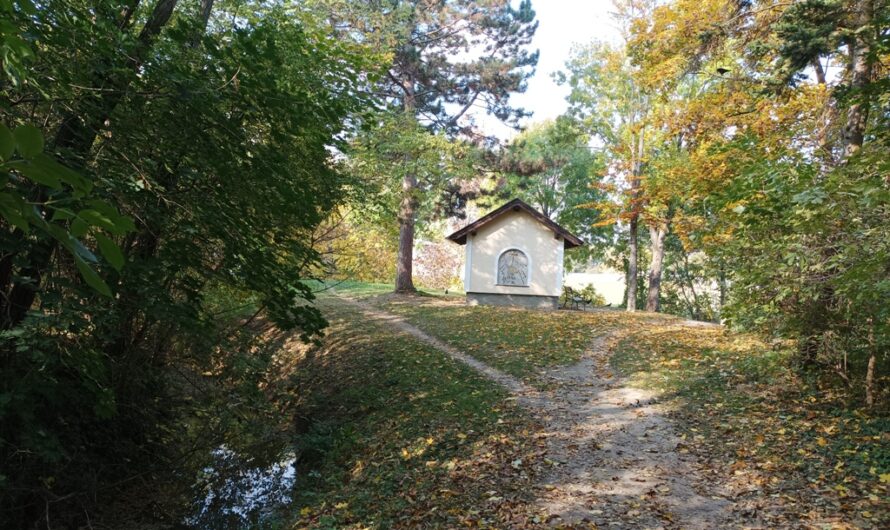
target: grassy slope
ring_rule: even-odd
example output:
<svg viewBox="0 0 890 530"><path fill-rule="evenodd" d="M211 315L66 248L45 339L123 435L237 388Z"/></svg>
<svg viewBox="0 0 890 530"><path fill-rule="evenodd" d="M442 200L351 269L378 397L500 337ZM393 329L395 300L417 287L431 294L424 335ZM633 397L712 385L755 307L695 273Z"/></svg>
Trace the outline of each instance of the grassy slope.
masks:
<svg viewBox="0 0 890 530"><path fill-rule="evenodd" d="M304 480L298 484L296 528L445 528L489 522L501 526L523 521L527 512L528 486L540 464L541 452L532 433L536 428L503 391L468 368L409 337L394 337L346 305L325 298L320 302L334 328L322 348L310 353L299 365L297 386L308 396L298 416L312 418L297 442L304 455L299 467Z"/></svg>
<svg viewBox="0 0 890 530"><path fill-rule="evenodd" d="M490 307L472 307L430 298L382 297L367 299L385 309L401 315L419 327L495 367L536 384L535 374L546 368L575 362L592 338L609 330L619 330L623 338L616 344L612 365L638 385L657 390L673 404L692 451L718 456L719 463L728 467L724 472L769 494L785 495L799 519L852 522L861 527L888 523L888 487L890 483L890 421L885 414L869 414L848 407L839 388L796 377L788 351L774 349L752 336L728 332L718 327L690 328L676 325L678 320L669 316L612 312L583 313L564 311L550 313Z"/></svg>
<svg viewBox="0 0 890 530"><path fill-rule="evenodd" d="M837 389L795 378L787 352L777 351L753 337L728 333L720 328L691 329L674 325L678 320L668 317L610 313L545 312L486 307L466 307L453 298L380 296L391 287L354 285L337 292L363 298L379 307L401 315L420 328L502 370L535 383L537 373L548 367L575 362L593 337L610 330L620 330L623 336L615 345L614 366L636 384L658 390L672 405L689 445L680 450L701 453L724 473L757 492L783 497L789 504L793 520L822 521L837 529L849 525L879 527L888 521L887 493L890 480L890 426L886 417L851 411L844 407ZM465 417L467 422L480 421L471 429L483 432L491 421L474 412ZM480 388L474 374L466 373L462 392ZM459 420L445 430L461 429ZM524 438L513 433L514 442Z"/></svg>

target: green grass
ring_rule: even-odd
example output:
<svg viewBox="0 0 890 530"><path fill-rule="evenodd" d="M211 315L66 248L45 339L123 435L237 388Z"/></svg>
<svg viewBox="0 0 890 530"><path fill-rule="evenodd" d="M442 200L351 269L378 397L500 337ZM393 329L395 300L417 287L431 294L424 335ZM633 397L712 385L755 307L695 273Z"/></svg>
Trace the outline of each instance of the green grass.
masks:
<svg viewBox="0 0 890 530"><path fill-rule="evenodd" d="M511 375L533 382L540 371L546 368L577 362L590 341L600 328L567 312L550 312L482 306L468 306L461 304L443 304L433 300L402 298L390 298L379 304L383 309L400 315L423 330L488 364Z"/></svg>
<svg viewBox="0 0 890 530"><path fill-rule="evenodd" d="M370 300L381 308L401 316L424 331L490 365L532 384L541 386L537 375L548 369L577 362L595 338L619 327L633 325L651 316L631 315L618 311L593 312L532 310L489 306L467 306L460 300L445 300L433 298L395 297L382 297ZM655 317L671 322L672 317Z"/></svg>
<svg viewBox="0 0 890 530"><path fill-rule="evenodd" d="M610 360L613 367L630 376L636 385L695 400L710 399L717 395L724 397L734 393L735 385L744 383L775 384L787 371L787 352L773 351L752 337L730 334L721 328L714 327L693 330L666 322L662 325L648 325L642 333L629 333L618 343Z"/></svg>
<svg viewBox="0 0 890 530"><path fill-rule="evenodd" d="M313 280L305 282L321 295L328 294L332 292L349 297L362 299L382 295L393 293L395 286L391 283L368 283L349 280L329 280L322 282ZM447 294L444 290L423 287L418 287L417 295L422 296L445 297L463 297L465 293L459 290L448 290Z"/></svg>
<svg viewBox="0 0 890 530"><path fill-rule="evenodd" d="M310 351L296 368L296 387L307 396L297 415L307 420L297 443L303 455L299 467L301 477L295 507L298 528L379 528L402 527L448 528L498 519L500 510L525 503L529 484L534 474L535 460L531 422L501 388L443 354L408 336L397 336L364 317L354 308L330 298L321 301L321 307L334 326L321 349ZM494 504L486 501L494 491L505 501Z"/></svg>

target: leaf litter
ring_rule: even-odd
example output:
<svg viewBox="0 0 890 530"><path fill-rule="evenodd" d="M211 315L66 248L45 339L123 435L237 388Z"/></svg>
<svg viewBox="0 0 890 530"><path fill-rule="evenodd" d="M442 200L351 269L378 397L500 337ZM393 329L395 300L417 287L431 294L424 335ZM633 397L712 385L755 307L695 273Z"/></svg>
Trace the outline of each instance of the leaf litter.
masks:
<svg viewBox="0 0 890 530"><path fill-rule="evenodd" d="M720 415L734 409L717 400L691 412L689 403L701 404L702 400L677 400L684 392L642 380L620 359L631 351L640 360L689 376L686 366L716 365L722 378L735 381L742 390L747 374L733 374L734 366L714 363L707 344L689 344L688 336L703 337L723 333L719 327L695 324L655 315L637 316L631 326L627 315L576 315L596 336L583 354L544 363L537 362L532 370L508 365L522 380L483 363L426 332L399 315L380 310L381 303L358 302L361 312L391 330L409 334L498 383L513 395L506 399L531 410L539 429L524 430L526 455L499 461L500 484L516 476L529 486L522 492L503 493L494 488L480 494L481 507L452 508L451 519L466 527L647 528L828 528L879 527L886 516L886 467L871 468L875 487L864 495L856 480L845 480L827 496L824 488L811 487L811 496L775 493L776 473L784 469L784 462L747 457L757 452L733 441L751 435L754 441L767 441L768 437L744 426L748 420L757 426L762 419ZM837 442L831 427L823 425L821 435L812 437L813 447L827 449ZM685 349L686 357L663 355L664 348ZM457 488L439 492L442 497L467 497ZM472 481L478 463L470 461L465 476ZM722 430L714 431L711 417L723 422ZM835 494L848 497L846 505L832 500ZM736 460L727 461L727 448L736 452ZM698 347L702 355L689 355L690 348ZM652 347L648 357L639 351ZM796 443L797 431L788 439ZM725 423L740 420L740 426ZM657 369L647 375L658 376Z"/></svg>

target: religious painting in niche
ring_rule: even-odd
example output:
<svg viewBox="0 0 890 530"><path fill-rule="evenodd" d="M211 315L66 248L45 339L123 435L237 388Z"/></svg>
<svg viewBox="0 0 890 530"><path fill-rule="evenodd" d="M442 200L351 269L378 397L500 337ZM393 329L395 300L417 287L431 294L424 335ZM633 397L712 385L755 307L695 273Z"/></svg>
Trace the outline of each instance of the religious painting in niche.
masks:
<svg viewBox="0 0 890 530"><path fill-rule="evenodd" d="M498 263L497 283L500 285L523 286L528 286L528 258L522 251L515 249L510 249L501 254Z"/></svg>

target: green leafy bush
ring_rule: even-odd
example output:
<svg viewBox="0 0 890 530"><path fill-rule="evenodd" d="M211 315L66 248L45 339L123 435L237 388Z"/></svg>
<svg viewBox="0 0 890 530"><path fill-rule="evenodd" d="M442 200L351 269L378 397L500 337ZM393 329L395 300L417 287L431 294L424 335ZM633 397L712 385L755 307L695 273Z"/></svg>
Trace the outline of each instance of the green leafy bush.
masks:
<svg viewBox="0 0 890 530"><path fill-rule="evenodd" d="M597 292L593 284L589 284L583 288L580 292L580 294L585 300L589 301L589 304L595 306L601 306L606 305L606 300L604 296Z"/></svg>

